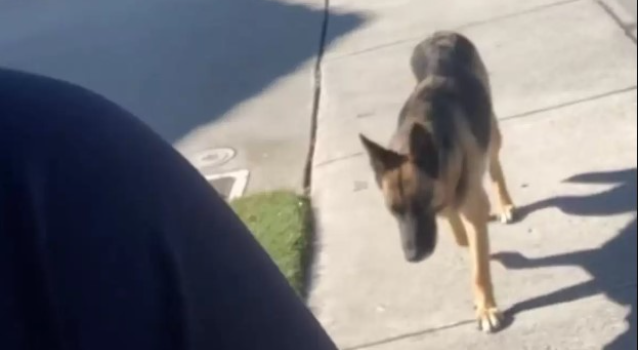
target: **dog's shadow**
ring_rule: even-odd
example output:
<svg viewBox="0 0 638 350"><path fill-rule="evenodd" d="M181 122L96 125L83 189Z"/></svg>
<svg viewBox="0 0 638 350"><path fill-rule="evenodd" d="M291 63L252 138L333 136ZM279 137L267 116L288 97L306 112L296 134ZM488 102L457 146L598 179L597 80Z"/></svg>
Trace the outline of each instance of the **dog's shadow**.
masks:
<svg viewBox="0 0 638 350"><path fill-rule="evenodd" d="M593 277L590 281L579 284L545 295L539 296L515 305L508 312L508 326L518 314L534 309L573 301L599 294L604 294L619 305L631 309L627 321L630 328L611 343L605 346L603 350L628 350L637 348L636 304L637 248L636 193L637 169L632 169L613 172L581 174L565 181L571 183L600 184L616 185L612 189L588 196L560 196L535 203L521 209L521 218L536 211L549 208L557 208L567 215L592 216L607 216L623 214L634 214L634 219L612 239L599 248L536 259L529 259L518 253L500 253L493 256L494 260L501 262L507 269L530 269L563 266L577 266L586 270Z"/></svg>

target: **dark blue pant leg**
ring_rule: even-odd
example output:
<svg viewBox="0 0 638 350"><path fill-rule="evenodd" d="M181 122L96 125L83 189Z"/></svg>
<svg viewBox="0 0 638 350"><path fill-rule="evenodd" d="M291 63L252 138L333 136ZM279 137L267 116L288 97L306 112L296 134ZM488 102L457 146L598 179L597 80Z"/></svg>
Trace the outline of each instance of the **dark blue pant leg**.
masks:
<svg viewBox="0 0 638 350"><path fill-rule="evenodd" d="M0 69L0 350L15 350L336 350L320 326L290 288L275 266L230 209L192 167L174 150L134 117L115 105L84 89L54 80Z"/></svg>

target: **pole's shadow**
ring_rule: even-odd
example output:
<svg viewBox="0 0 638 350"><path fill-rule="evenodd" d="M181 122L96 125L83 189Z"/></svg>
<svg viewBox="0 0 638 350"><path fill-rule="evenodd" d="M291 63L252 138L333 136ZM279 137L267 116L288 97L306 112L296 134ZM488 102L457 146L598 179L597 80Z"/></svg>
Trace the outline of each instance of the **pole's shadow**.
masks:
<svg viewBox="0 0 638 350"><path fill-rule="evenodd" d="M628 350L637 348L636 304L637 250L636 190L637 172L635 168L621 171L583 174L567 179L567 183L602 184L617 185L610 190L587 196L560 196L541 201L521 209L523 216L536 211L549 208L557 208L567 215L590 216L608 216L633 213L635 218L613 238L600 248L535 259L529 259L519 253L509 252L494 255L494 259L501 262L507 269L529 269L564 266L578 266L587 271L593 278L589 281L519 303L508 312L510 321L518 314L530 310L573 301L602 293L619 305L631 309L627 319L629 329L603 348L605 350Z"/></svg>

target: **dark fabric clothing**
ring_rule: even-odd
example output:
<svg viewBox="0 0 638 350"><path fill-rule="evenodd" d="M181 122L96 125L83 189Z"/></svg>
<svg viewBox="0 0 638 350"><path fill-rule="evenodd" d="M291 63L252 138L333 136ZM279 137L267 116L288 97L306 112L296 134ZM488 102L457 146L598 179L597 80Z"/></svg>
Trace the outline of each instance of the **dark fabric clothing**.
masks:
<svg viewBox="0 0 638 350"><path fill-rule="evenodd" d="M269 258L226 204L200 175L170 146L129 113L94 93L67 83L23 73L0 69L0 350L335 350L334 345L301 301L297 297Z"/></svg>

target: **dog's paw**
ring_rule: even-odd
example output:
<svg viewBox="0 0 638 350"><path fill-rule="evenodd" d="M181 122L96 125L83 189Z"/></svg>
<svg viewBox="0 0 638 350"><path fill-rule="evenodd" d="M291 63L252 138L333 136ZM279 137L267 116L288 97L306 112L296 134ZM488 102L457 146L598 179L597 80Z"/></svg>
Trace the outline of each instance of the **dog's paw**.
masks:
<svg viewBox="0 0 638 350"><path fill-rule="evenodd" d="M498 218L501 223L504 224L510 224L514 222L515 220L515 209L516 209L514 205L509 205L502 208L501 213L498 214Z"/></svg>
<svg viewBox="0 0 638 350"><path fill-rule="evenodd" d="M493 333L499 330L503 323L504 317L502 313L496 308L477 308L477 317L479 330L488 333Z"/></svg>

